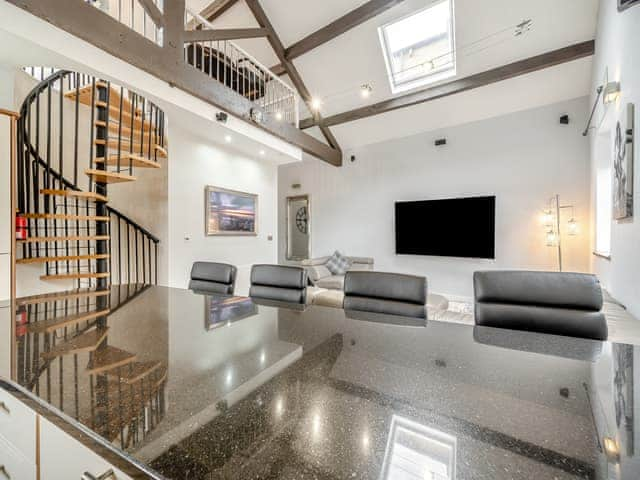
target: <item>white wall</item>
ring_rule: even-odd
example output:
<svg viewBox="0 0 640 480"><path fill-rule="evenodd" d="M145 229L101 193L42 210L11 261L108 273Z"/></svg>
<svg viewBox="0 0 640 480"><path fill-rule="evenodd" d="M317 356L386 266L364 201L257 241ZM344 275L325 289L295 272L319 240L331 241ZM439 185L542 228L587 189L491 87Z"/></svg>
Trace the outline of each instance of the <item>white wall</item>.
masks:
<svg viewBox="0 0 640 480"><path fill-rule="evenodd" d="M640 6L634 6L624 12L618 12L614 1L601 0L596 39L596 52L593 65L592 92L600 85L607 69L609 73L609 80L621 81L621 96L615 105L611 105L606 112L600 106L596 116L597 130L591 133L592 150L591 163L592 176L595 180L596 167L602 159L599 155L612 150L600 147L599 143L609 138L608 131L615 122L625 111L627 103L631 102L636 105L635 123L636 127L635 144L634 200L635 220L620 222L613 221L611 239L611 261L595 257L592 258L593 269L599 276L612 295L622 302L636 318L640 318L640 255L637 250L640 243L640 206L636 200L640 190L640 176L638 172L640 165L640 136L636 133L640 127L640 64L638 60L640 41ZM595 189L592 188L592 202L595 198Z"/></svg>
<svg viewBox="0 0 640 480"><path fill-rule="evenodd" d="M10 194L11 188L10 165L10 118L0 114L0 300L9 299L10 295L10 269L11 261L10 257L11 243L11 209ZM14 97L14 70L0 67L0 107L15 112Z"/></svg>
<svg viewBox="0 0 640 480"><path fill-rule="evenodd" d="M540 213L551 195L560 194L562 202L574 204L576 217L581 227L581 235L563 238L565 270L589 271L589 143L581 134L588 111L587 98L580 98L565 102L437 131L371 145L355 150L355 163L347 161L341 169L327 166L318 161L279 166L279 204L280 260L284 262L285 196L308 193L311 197L312 255L318 257L339 249L348 255L374 257L376 270L427 275L430 291L469 298L472 294L472 274L475 270L501 268L557 269L556 250L545 246L545 232L540 222ZM496 261L418 256L396 256L394 252L393 208L395 200L434 199L478 195L497 195L496 232ZM447 147L434 147L434 138L447 137ZM571 125L559 125L559 116L565 113L570 115ZM301 182L301 189L292 190L290 185Z"/></svg>
<svg viewBox="0 0 640 480"><path fill-rule="evenodd" d="M186 124L170 124L169 165L169 192L168 196L169 214L169 266L168 285L172 287L187 288L191 266L194 261L214 261L234 264L239 268L236 290L238 294L248 294L250 266L255 263L277 263L277 165L266 160L258 160L217 144L211 140L194 134ZM204 189L209 185L258 194L258 236L228 237L205 236L205 198ZM273 240L267 239L272 234Z"/></svg>

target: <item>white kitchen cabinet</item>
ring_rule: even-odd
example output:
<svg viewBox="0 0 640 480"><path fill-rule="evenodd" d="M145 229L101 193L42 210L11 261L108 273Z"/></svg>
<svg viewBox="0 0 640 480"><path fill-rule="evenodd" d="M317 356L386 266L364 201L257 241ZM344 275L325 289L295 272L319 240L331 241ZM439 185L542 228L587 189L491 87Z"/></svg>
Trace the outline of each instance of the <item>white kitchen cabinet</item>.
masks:
<svg viewBox="0 0 640 480"><path fill-rule="evenodd" d="M40 480L90 480L94 478L104 480L131 480L131 478L112 466L108 462L47 420L40 418ZM114 471L112 476L100 477L110 470ZM88 474L85 478L84 473Z"/></svg>
<svg viewBox="0 0 640 480"><path fill-rule="evenodd" d="M16 451L30 463L35 465L36 461L36 413L29 408L19 400L4 390L0 389L0 439L11 445L11 449ZM0 475L0 480L5 480L1 474Z"/></svg>
<svg viewBox="0 0 640 480"><path fill-rule="evenodd" d="M13 444L9 443L7 439L0 437L0 479L5 480L36 480L36 467L35 463L26 458Z"/></svg>

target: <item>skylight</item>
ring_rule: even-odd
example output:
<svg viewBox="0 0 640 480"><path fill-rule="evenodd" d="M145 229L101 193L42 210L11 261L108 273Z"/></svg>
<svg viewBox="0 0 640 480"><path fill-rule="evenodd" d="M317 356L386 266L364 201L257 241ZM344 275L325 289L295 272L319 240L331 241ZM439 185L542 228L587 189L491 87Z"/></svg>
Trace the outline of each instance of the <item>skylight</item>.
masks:
<svg viewBox="0 0 640 480"><path fill-rule="evenodd" d="M379 28L379 33L391 86L392 92L397 93L419 87L451 77L456 73L454 45L453 10L453 0L440 0L422 10L383 26Z"/></svg>

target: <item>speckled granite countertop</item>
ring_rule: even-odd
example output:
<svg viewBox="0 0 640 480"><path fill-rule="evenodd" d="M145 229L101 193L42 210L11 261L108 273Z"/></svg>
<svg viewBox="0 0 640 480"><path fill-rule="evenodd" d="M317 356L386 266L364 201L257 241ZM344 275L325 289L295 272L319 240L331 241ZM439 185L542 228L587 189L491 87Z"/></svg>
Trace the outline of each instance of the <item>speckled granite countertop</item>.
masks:
<svg viewBox="0 0 640 480"><path fill-rule="evenodd" d="M112 460L130 464L133 478L184 479L492 479L640 479L640 368L638 347L437 322L419 323L391 317L351 314L332 308L310 307L303 311L258 305L244 298L213 298L161 287L115 287L107 297L82 297L22 305L17 317L15 346L17 373L13 381L23 387L14 392ZM110 307L107 317L86 313Z"/></svg>

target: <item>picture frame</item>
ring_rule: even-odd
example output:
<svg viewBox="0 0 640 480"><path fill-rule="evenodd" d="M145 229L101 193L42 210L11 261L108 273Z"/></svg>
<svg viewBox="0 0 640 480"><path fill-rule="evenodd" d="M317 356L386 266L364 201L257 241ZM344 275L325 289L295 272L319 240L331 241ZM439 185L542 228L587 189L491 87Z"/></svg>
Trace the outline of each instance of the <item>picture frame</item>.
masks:
<svg viewBox="0 0 640 480"><path fill-rule="evenodd" d="M613 218L619 221L633 219L634 209L634 122L635 111L634 104L628 103L624 109L621 116L622 118L617 121L614 132L613 171Z"/></svg>
<svg viewBox="0 0 640 480"><path fill-rule="evenodd" d="M214 186L205 186L205 236L256 236L258 232L258 195L250 193L227 189Z"/></svg>

